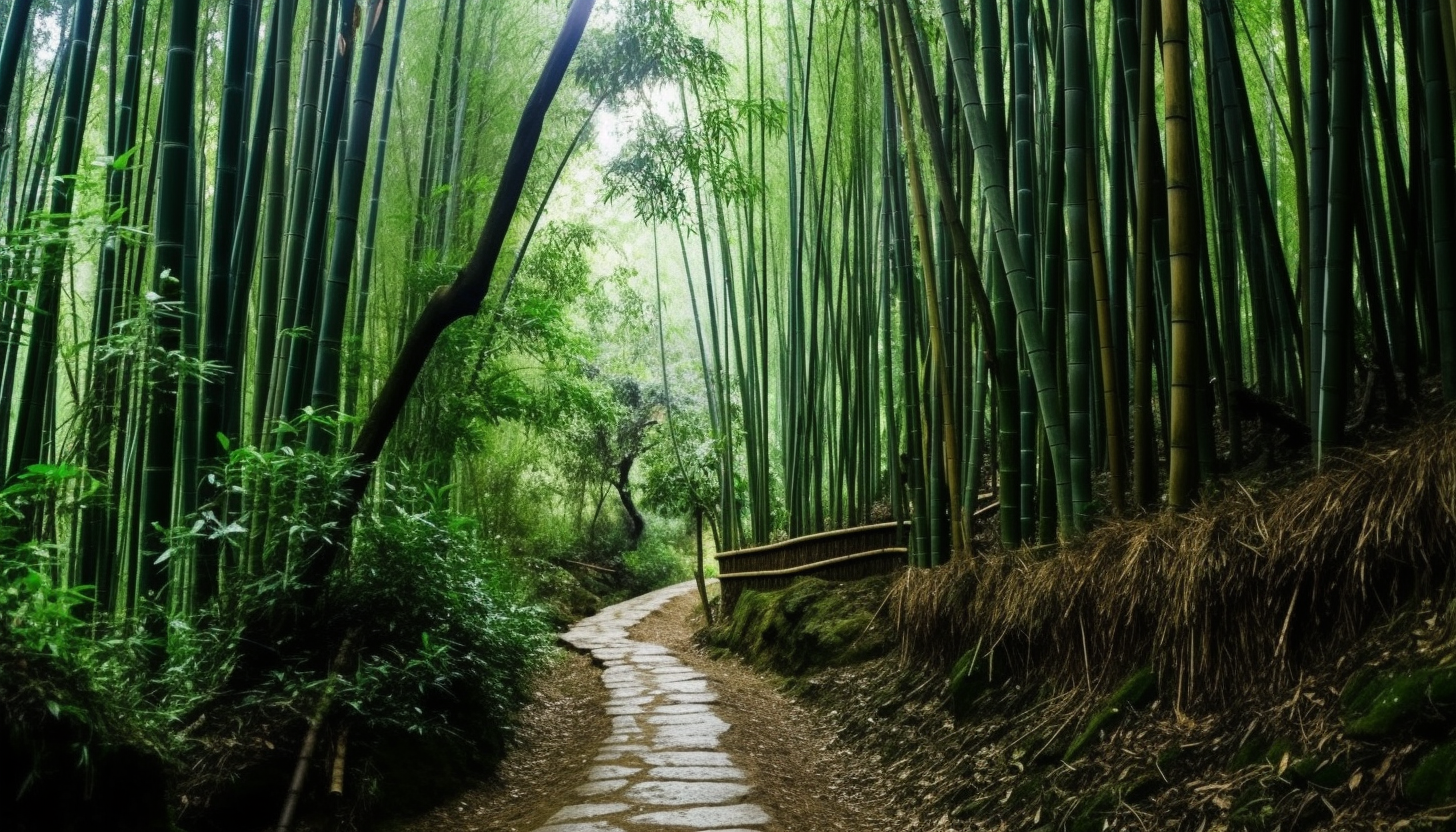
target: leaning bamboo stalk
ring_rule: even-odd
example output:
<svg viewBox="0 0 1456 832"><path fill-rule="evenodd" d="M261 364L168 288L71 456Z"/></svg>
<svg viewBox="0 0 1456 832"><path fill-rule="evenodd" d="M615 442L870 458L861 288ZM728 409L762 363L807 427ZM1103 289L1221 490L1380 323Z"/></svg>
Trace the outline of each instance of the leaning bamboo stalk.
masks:
<svg viewBox="0 0 1456 832"><path fill-rule="evenodd" d="M341 643L330 665L328 676L322 692L308 721L308 728L297 759L275 832L288 832L293 822L307 777L308 768L312 760L324 722L332 705L339 675L350 654L358 630L348 632ZM342 770L341 764L338 768L341 778Z"/></svg>

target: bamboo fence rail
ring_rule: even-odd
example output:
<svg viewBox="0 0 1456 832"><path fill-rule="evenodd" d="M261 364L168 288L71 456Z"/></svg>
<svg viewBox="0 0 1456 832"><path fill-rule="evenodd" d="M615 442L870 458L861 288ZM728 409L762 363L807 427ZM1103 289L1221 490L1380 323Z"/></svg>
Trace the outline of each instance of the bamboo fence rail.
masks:
<svg viewBox="0 0 1456 832"><path fill-rule="evenodd" d="M852 580L890 572L906 564L908 549L903 545L909 524L890 522L808 535L762 546L717 554L723 611L731 613L744 589L768 590L786 587L800 577L811 576L831 580Z"/></svg>

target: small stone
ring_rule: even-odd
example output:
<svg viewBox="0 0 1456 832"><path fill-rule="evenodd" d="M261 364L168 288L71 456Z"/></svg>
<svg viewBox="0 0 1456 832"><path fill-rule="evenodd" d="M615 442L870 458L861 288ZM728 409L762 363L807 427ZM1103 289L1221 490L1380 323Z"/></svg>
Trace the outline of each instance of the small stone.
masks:
<svg viewBox="0 0 1456 832"><path fill-rule="evenodd" d="M709 806L649 813L635 816L630 819L631 823L668 826L688 826L698 830L722 828L726 826L761 825L769 822L769 815L760 807L753 804L741 804L729 806Z"/></svg>

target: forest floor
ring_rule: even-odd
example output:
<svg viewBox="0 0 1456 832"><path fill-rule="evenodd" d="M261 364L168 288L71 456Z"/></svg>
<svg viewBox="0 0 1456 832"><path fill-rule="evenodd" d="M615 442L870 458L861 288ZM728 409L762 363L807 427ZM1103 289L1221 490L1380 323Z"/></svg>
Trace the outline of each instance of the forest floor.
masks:
<svg viewBox="0 0 1456 832"><path fill-rule="evenodd" d="M704 624L696 593L682 591L629 630L632 639L678 660L716 696L712 712L730 727L715 738L717 746L742 773L749 802L769 817L764 823L745 823L769 832L873 832L917 828L905 818L892 818L885 808L895 804L876 760L840 745L828 721L781 694L772 680L732 658L713 660L694 644L693 635ZM516 743L493 778L420 816L388 825L389 832L532 832L538 829L583 831L640 828L627 821L605 821L561 814L565 808L582 802L582 786L589 783L621 725L607 712L625 710L608 699L612 675L625 668L608 668L608 677L585 655L571 654L539 678L531 703L521 715Z"/></svg>

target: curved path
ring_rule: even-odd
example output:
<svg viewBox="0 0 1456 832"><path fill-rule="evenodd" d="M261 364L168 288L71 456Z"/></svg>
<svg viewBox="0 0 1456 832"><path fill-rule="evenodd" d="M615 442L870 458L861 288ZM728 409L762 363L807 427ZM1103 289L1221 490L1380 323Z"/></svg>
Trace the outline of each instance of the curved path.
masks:
<svg viewBox="0 0 1456 832"><path fill-rule="evenodd" d="M607 709L613 721L613 731L600 748L586 781L574 789L578 801L561 809L535 832L662 832L685 829L718 832L752 832L770 822L764 809L751 801L752 785L719 744L720 736L731 727L712 709L717 697L702 674L684 664L664 646L632 640L627 630L678 596L696 589L690 581L629 600L583 620L561 637L564 642L584 652L605 669L601 677L609 693Z"/></svg>

